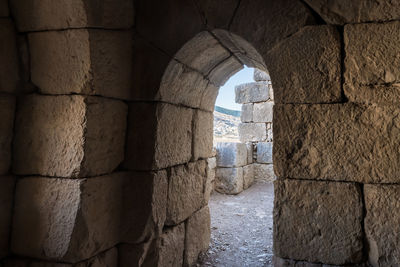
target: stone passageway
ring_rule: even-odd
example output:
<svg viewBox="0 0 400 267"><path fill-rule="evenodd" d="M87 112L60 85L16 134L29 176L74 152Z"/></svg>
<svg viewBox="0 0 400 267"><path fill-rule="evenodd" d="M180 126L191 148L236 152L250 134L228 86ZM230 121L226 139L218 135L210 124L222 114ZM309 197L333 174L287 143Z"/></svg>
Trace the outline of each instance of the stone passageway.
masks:
<svg viewBox="0 0 400 267"><path fill-rule="evenodd" d="M200 266L204 267L208 266L223 267L245 267L272 266L272 245L273 241L272 232L273 221L272 216L274 195L272 182L257 181L248 189L237 195L224 195L214 191L209 203L211 215L211 230L212 230L210 247L208 251L200 257Z"/></svg>

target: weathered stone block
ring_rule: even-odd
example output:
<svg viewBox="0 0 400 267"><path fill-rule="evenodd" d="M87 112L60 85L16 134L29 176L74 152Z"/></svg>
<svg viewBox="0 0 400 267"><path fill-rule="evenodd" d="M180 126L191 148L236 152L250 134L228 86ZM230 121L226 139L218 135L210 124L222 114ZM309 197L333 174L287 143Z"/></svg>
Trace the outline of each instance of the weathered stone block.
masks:
<svg viewBox="0 0 400 267"><path fill-rule="evenodd" d="M272 155L273 149L273 143L271 142L261 142L257 143L257 160L255 160L259 163L273 163Z"/></svg>
<svg viewBox="0 0 400 267"><path fill-rule="evenodd" d="M265 123L241 123L238 128L240 141L243 142L261 142L265 141L267 136L266 135L267 131Z"/></svg>
<svg viewBox="0 0 400 267"><path fill-rule="evenodd" d="M269 91L268 84L265 82L255 82L253 83L247 83L239 85L235 87L235 102L238 103L242 104L256 102L267 101L269 98Z"/></svg>
<svg viewBox="0 0 400 267"><path fill-rule="evenodd" d="M366 237L368 241L368 249L369 263L373 266L395 266L399 264L400 251L398 247L398 243L400 239L400 234L394 229L398 224L398 219L400 203L398 196L400 192L400 187L397 185L364 185L364 191L366 211L365 226Z"/></svg>
<svg viewBox="0 0 400 267"><path fill-rule="evenodd" d="M163 266L170 267L179 266L183 266L183 258L185 247L185 225L186 224L182 223L179 225L171 228L167 228L163 231L163 235L161 237L159 251L159 261L157 266Z"/></svg>
<svg viewBox="0 0 400 267"><path fill-rule="evenodd" d="M0 60L1 58L0 67L0 92L14 93L16 92L19 80L19 70L17 44L17 38L13 23L11 19L5 18L0 18L0 39L2 40L0 46Z"/></svg>
<svg viewBox="0 0 400 267"><path fill-rule="evenodd" d="M18 31L32 31L55 30L73 28L95 27L100 28L130 28L133 24L134 10L132 1L128 0L106 1L99 3L91 1L77 0L62 0L58 1L46 0L13 0L11 3L12 10L17 21Z"/></svg>
<svg viewBox="0 0 400 267"><path fill-rule="evenodd" d="M201 99L201 101L200 108L205 110L213 112L214 111L216 99L218 95L219 89L220 88L216 86L211 83L208 83L208 84Z"/></svg>
<svg viewBox="0 0 400 267"><path fill-rule="evenodd" d="M176 225L186 219L197 210L201 208L204 202L204 188L207 177L206 162L207 161L202 160L195 162L191 162L185 165L178 166L171 169L171 173L169 178L167 212L166 225Z"/></svg>
<svg viewBox="0 0 400 267"><path fill-rule="evenodd" d="M193 148L193 152L192 159L197 160L200 158L207 158L212 156L213 138L213 125L214 121L212 112L206 112L199 110L195 110L193 118L193 143L192 141Z"/></svg>
<svg viewBox="0 0 400 267"><path fill-rule="evenodd" d="M337 265L359 263L363 260L363 231L362 227L363 211L361 190L357 185L349 183L300 181L290 180L276 180L275 185L274 224L274 253L278 257Z"/></svg>
<svg viewBox="0 0 400 267"><path fill-rule="evenodd" d="M213 28L228 28L230 21L232 18L239 1L240 0L224 0L217 2L213 0L196 0L195 2L203 16L205 21L207 25Z"/></svg>
<svg viewBox="0 0 400 267"><path fill-rule="evenodd" d="M243 169L244 168L241 167L237 168L217 168L216 172L216 176L215 187L216 191L227 194L237 194L243 191Z"/></svg>
<svg viewBox="0 0 400 267"><path fill-rule="evenodd" d="M124 267L154 266L158 266L159 256L159 249L160 239L153 239L143 243L134 245L130 244L126 244L126 243L119 245L118 250L119 262L119 266Z"/></svg>
<svg viewBox="0 0 400 267"><path fill-rule="evenodd" d="M11 162L11 150L12 150L11 146L13 138L14 117L15 111L15 98L10 96L4 96L0 95L0 115L1 113L0 121L0 175L5 174L9 171Z"/></svg>
<svg viewBox="0 0 400 267"><path fill-rule="evenodd" d="M75 179L64 179L32 177L21 179L17 182L13 223L11 248L14 253L40 259L53 260L74 263L90 258L115 245L119 242L121 212L123 207L121 202L123 174L116 174L81 180Z"/></svg>
<svg viewBox="0 0 400 267"><path fill-rule="evenodd" d="M256 68L254 70L253 79L257 82L265 81L269 81L271 80L267 72L264 71Z"/></svg>
<svg viewBox="0 0 400 267"><path fill-rule="evenodd" d="M266 140L264 141L269 142L273 142L273 125L272 123L267 123L266 125L267 131Z"/></svg>
<svg viewBox="0 0 400 267"><path fill-rule="evenodd" d="M209 73L208 77L210 81L214 84L218 86L222 86L227 82L229 78L242 69L243 69L243 64L234 56L230 56L229 58L221 62Z"/></svg>
<svg viewBox="0 0 400 267"><path fill-rule="evenodd" d="M274 167L273 164L265 164L253 163L254 172L255 180L260 180L270 182L275 180L276 178L274 171Z"/></svg>
<svg viewBox="0 0 400 267"><path fill-rule="evenodd" d="M11 223L13 210L14 192L15 182L15 178L10 176L4 176L0 178L0 214L1 212L0 221L0 259L4 258L8 254L9 248L9 241L11 229Z"/></svg>
<svg viewBox="0 0 400 267"><path fill-rule="evenodd" d="M0 0L0 17L8 17L9 15L9 11L8 0Z"/></svg>
<svg viewBox="0 0 400 267"><path fill-rule="evenodd" d="M325 25L323 26L308 26L303 28L298 32L281 42L268 52L266 59L273 85L275 102L280 103L328 103L341 101L341 84L340 79L341 75L340 60L341 56L340 47L340 37L335 27ZM289 51L297 51L293 54Z"/></svg>
<svg viewBox="0 0 400 267"><path fill-rule="evenodd" d="M132 59L132 32L128 30L124 31L91 30L81 29L76 30L56 31L50 31L34 33L29 34L29 40L31 59L31 66L32 82L39 87L40 91L46 94L66 94L75 93L82 94L99 95L116 98L129 99L131 93Z"/></svg>
<svg viewBox="0 0 400 267"><path fill-rule="evenodd" d="M273 120L273 109L274 103L272 102L264 102L262 103L256 103L254 104L253 113L253 121L256 122L272 122Z"/></svg>
<svg viewBox="0 0 400 267"><path fill-rule="evenodd" d="M216 166L217 168L216 162L217 162L215 157L213 157L207 159L207 178L205 186L204 201L204 206L208 204L210 197L211 194L214 188L215 177L216 173Z"/></svg>
<svg viewBox="0 0 400 267"><path fill-rule="evenodd" d="M274 165L277 176L281 178L299 178L350 181L366 183L398 183L400 175L400 166L392 163L400 159L400 152L397 148L400 143L400 130L398 118L400 111L397 106L378 106L372 105L368 106L349 104L333 104L331 105L276 105L274 109Z"/></svg>
<svg viewBox="0 0 400 267"><path fill-rule="evenodd" d="M185 247L184 254L184 266L193 266L196 264L199 254L206 251L209 247L211 234L211 226L209 206L205 206L200 210L195 213L187 220L186 225Z"/></svg>
<svg viewBox="0 0 400 267"><path fill-rule="evenodd" d="M242 105L241 114L241 122L252 122L253 120L253 103L248 103L250 104L244 104Z"/></svg>
<svg viewBox="0 0 400 267"><path fill-rule="evenodd" d="M248 188L253 184L255 179L254 166L255 165L251 164L243 167L243 188L244 190Z"/></svg>
<svg viewBox="0 0 400 267"><path fill-rule="evenodd" d="M243 166L247 164L247 149L246 144L242 143L228 142L220 142L218 143L217 144L217 166L220 167L238 167Z"/></svg>
<svg viewBox="0 0 400 267"><path fill-rule="evenodd" d="M400 49L397 45L400 40L400 22L390 22L388 23L372 23L364 24L346 25L344 31L345 53L346 51L345 64L345 83L344 87L346 96L353 102L370 103L381 103L385 104L398 103L398 99L400 92L398 83L400 82L400 60L397 55L400 53Z"/></svg>
<svg viewBox="0 0 400 267"><path fill-rule="evenodd" d="M124 163L124 167L130 170L156 170L189 162L192 156L192 109L177 106L164 103L131 103L129 107L127 148Z"/></svg>
<svg viewBox="0 0 400 267"><path fill-rule="evenodd" d="M97 97L71 96L52 96L30 95L21 99L17 113L14 152L14 172L23 175L35 175L66 177L78 177L93 176L112 172L123 161L126 124L127 108L126 104L120 101Z"/></svg>
<svg viewBox="0 0 400 267"><path fill-rule="evenodd" d="M254 147L253 143L249 142L246 143L247 153L247 164L251 164L253 163L253 159Z"/></svg>

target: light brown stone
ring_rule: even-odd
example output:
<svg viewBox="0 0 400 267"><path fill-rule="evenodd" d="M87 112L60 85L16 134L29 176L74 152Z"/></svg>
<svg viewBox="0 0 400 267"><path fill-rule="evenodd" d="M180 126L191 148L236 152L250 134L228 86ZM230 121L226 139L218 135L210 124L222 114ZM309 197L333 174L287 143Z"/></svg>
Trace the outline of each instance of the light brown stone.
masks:
<svg viewBox="0 0 400 267"><path fill-rule="evenodd" d="M93 176L112 172L123 160L125 136L127 107L123 102L99 97L67 96L52 96L30 95L21 99L17 116L14 151L14 172L23 175L35 175L66 177L78 177Z"/></svg>
<svg viewBox="0 0 400 267"><path fill-rule="evenodd" d="M355 23L377 21L383 21L398 20L400 17L400 3L397 1L373 0L355 0L351 1L343 0L337 0L333 1L327 0L304 0L329 24L334 24L341 25L349 23Z"/></svg>
<svg viewBox="0 0 400 267"><path fill-rule="evenodd" d="M0 0L0 17L8 17L9 15L9 11L8 0Z"/></svg>
<svg viewBox="0 0 400 267"><path fill-rule="evenodd" d="M397 106L366 106L350 104L334 104L330 105L274 105L274 143L273 160L277 176L281 178L317 179L326 180L353 181L365 183L398 183L400 175L400 166L392 163L400 160L400 154L397 148L400 144L400 123L398 117L400 111Z"/></svg>
<svg viewBox="0 0 400 267"><path fill-rule="evenodd" d="M17 42L17 38L13 23L11 19L5 18L0 18L0 39L2 40L0 43L0 92L12 93L16 92L19 81L19 68L18 59Z"/></svg>
<svg viewBox="0 0 400 267"><path fill-rule="evenodd" d="M234 56L232 56L223 61L218 65L209 73L208 77L210 81L214 84L218 86L222 86L227 82L229 78L239 71L243 69L243 64Z"/></svg>
<svg viewBox="0 0 400 267"><path fill-rule="evenodd" d="M33 33L29 34L29 39L31 59L32 81L44 94L64 94L75 93L97 95L125 99L129 99L131 92L131 75L133 58L132 57L132 32L128 30L124 31L91 30L81 29L76 30L52 31Z"/></svg>
<svg viewBox="0 0 400 267"><path fill-rule="evenodd" d="M368 254L370 266L395 266L400 264L400 250L398 246L400 240L400 236L396 228L398 224L398 219L400 208L400 203L399 199L400 187L397 185L364 185L365 206L366 210L365 227L366 236L368 243Z"/></svg>
<svg viewBox="0 0 400 267"><path fill-rule="evenodd" d="M200 210L195 213L187 220L186 225L185 247L184 256L184 266L193 266L196 264L199 254L203 252L206 252L209 247L211 234L211 226L209 206L205 206Z"/></svg>
<svg viewBox="0 0 400 267"><path fill-rule="evenodd" d="M345 26L344 35L345 51L346 55L345 60L345 82L344 86L345 94L351 101L362 103L374 103L387 104L398 103L400 92L399 86L400 82L400 60L398 57L400 50L397 45L400 40L400 22L390 22L388 23L375 23L348 25Z"/></svg>
<svg viewBox="0 0 400 267"><path fill-rule="evenodd" d="M169 177L168 194L167 212L166 225L176 225L186 219L197 210L201 208L204 202L204 189L207 178L206 161L201 160L196 162L191 162L187 164L171 168L171 172Z"/></svg>
<svg viewBox="0 0 400 267"><path fill-rule="evenodd" d="M244 190L248 188L253 184L255 179L254 166L253 164L249 164L251 165L244 166L243 169L243 188Z"/></svg>
<svg viewBox="0 0 400 267"><path fill-rule="evenodd" d="M207 158L212 156L213 140L213 124L214 122L213 117L213 113L209 112L206 112L199 110L194 111L193 124L193 140L192 147L193 151L192 159L197 160L201 158Z"/></svg>
<svg viewBox="0 0 400 267"><path fill-rule="evenodd" d="M160 241L159 254L159 261L157 266L169 267L182 266L183 264L183 258L185 247L185 224L183 223L177 226L165 229L162 236Z"/></svg>
<svg viewBox="0 0 400 267"><path fill-rule="evenodd" d="M196 0L195 2L203 16L206 24L212 28L228 28L229 24L240 1L238 0L223 0L217 2L213 0Z"/></svg>
<svg viewBox="0 0 400 267"><path fill-rule="evenodd" d="M217 168L216 171L215 190L221 193L228 194L237 194L243 191L243 169L244 168L241 167L237 168Z"/></svg>
<svg viewBox="0 0 400 267"><path fill-rule="evenodd" d="M134 245L130 244L121 244L118 251L119 257L119 266L124 267L151 267L158 266L159 254L159 245L160 239L154 239L148 241L144 243Z"/></svg>
<svg viewBox="0 0 400 267"><path fill-rule="evenodd" d="M42 259L74 263L91 257L119 243L121 211L122 183L125 175L120 173L112 175L80 180L76 179L63 179L34 177L21 179L17 184L11 243L12 251L17 254Z"/></svg>
<svg viewBox="0 0 400 267"><path fill-rule="evenodd" d="M134 10L132 1L128 0L106 0L101 2L80 0L61 0L57 1L47 0L13 0L11 3L12 10L16 19L19 31L32 31L55 30L73 28L95 27L100 28L130 28L133 24Z"/></svg>
<svg viewBox="0 0 400 267"><path fill-rule="evenodd" d="M275 180L276 178L275 174L274 173L274 168L273 164L265 164L253 163L254 173L254 179L257 180L265 181L270 182Z"/></svg>
<svg viewBox="0 0 400 267"><path fill-rule="evenodd" d="M278 257L337 265L358 263L363 260L363 232L362 227L363 213L361 189L356 185L349 183L325 182L299 181L287 179L289 180L276 180L275 185L274 224L274 253Z"/></svg>
<svg viewBox="0 0 400 267"><path fill-rule="evenodd" d="M218 87L211 83L208 83L208 84L202 96L201 101L200 108L205 110L213 112L214 110L215 104L219 90L219 87Z"/></svg>
<svg viewBox="0 0 400 267"><path fill-rule="evenodd" d="M15 110L15 98L10 96L0 95L0 115L1 113L0 122L0 175L5 174L9 171L11 162L11 157L12 157L11 153L12 147L11 148L13 137L14 116Z"/></svg>
<svg viewBox="0 0 400 267"><path fill-rule="evenodd" d="M341 97L340 37L335 27L325 25L323 26L308 26L303 28L298 32L278 44L267 54L266 60L274 91L275 103L327 103L340 101ZM297 51L293 54L291 51Z"/></svg>
<svg viewBox="0 0 400 267"><path fill-rule="evenodd" d="M9 241L11 229L11 225L13 204L14 196L15 178L10 176L0 176L0 214L1 212L0 221L0 259L4 258L8 254L9 248Z"/></svg>
<svg viewBox="0 0 400 267"><path fill-rule="evenodd" d="M217 162L215 157L213 157L207 159L207 177L205 185L204 196L204 206L208 205L208 204L210 197L211 194L214 188L214 185L216 173L216 162Z"/></svg>

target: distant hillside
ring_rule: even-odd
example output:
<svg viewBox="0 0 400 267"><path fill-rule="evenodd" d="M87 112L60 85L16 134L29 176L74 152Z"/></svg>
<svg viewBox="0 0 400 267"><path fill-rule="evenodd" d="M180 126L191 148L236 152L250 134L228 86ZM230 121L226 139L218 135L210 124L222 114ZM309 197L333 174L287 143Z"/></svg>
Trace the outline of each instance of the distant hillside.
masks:
<svg viewBox="0 0 400 267"><path fill-rule="evenodd" d="M241 111L237 111L224 108L219 106L215 106L215 111L225 114L236 117L240 117L241 113Z"/></svg>

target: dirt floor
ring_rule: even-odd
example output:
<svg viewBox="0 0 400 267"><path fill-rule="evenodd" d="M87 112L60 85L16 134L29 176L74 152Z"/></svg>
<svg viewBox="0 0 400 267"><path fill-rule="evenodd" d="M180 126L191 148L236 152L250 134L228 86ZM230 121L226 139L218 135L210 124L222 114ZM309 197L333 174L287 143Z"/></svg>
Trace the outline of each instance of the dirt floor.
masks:
<svg viewBox="0 0 400 267"><path fill-rule="evenodd" d="M220 194L214 191L209 203L211 214L211 241L210 248L205 254L200 257L200 262L197 266L234 267L242 267L249 266L253 267L264 266L272 266L272 231L273 221L272 217L273 203L273 182L255 182L252 187L239 194L234 196Z"/></svg>

